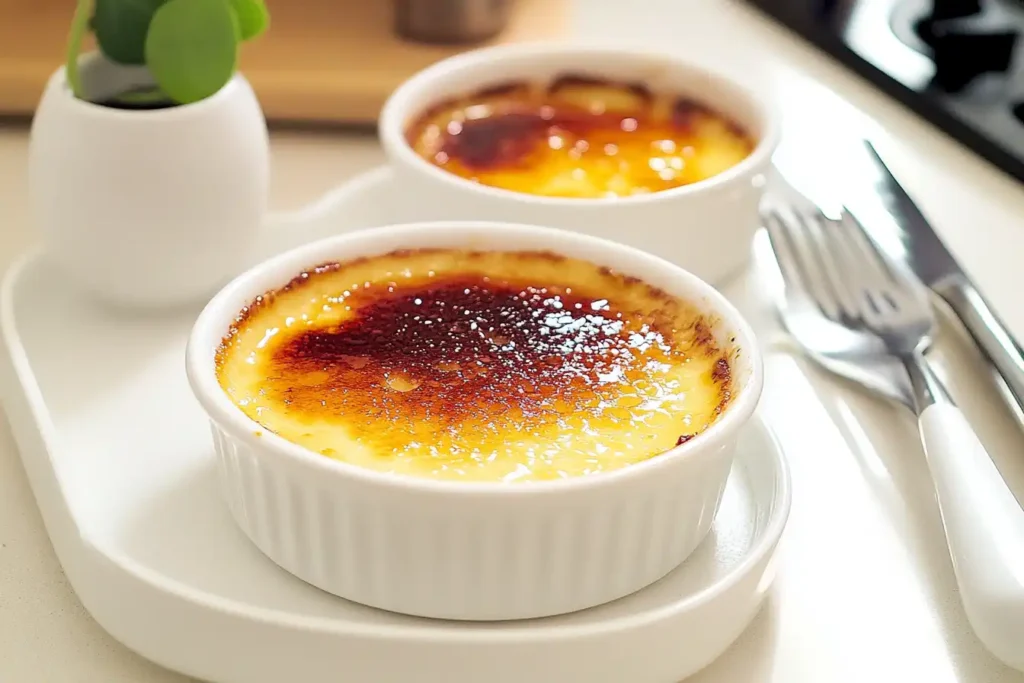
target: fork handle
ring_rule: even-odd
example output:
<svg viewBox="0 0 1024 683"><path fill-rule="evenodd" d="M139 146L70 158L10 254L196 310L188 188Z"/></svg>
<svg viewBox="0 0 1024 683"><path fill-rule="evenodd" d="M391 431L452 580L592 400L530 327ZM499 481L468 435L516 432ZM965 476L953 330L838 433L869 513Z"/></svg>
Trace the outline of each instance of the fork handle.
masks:
<svg viewBox="0 0 1024 683"><path fill-rule="evenodd" d="M984 645L1007 665L1024 671L1024 560L1024 513L961 410L950 400L937 397L934 402L919 406L918 422L928 464L934 481L937 499L962 603L971 626ZM931 374L922 357L907 361L913 384L924 374Z"/></svg>

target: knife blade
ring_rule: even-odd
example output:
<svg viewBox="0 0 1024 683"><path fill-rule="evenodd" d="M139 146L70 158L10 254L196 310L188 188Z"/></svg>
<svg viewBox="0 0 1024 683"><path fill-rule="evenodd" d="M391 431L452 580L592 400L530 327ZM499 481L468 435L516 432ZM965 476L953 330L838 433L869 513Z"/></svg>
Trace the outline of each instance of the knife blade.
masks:
<svg viewBox="0 0 1024 683"><path fill-rule="evenodd" d="M939 296L947 302L1004 382L1007 402L1020 422L1024 425L1024 351L951 253L916 204L892 174L872 144L865 139L855 152L846 170L843 203L860 221L877 245L892 258L902 263Z"/></svg>
<svg viewBox="0 0 1024 683"><path fill-rule="evenodd" d="M857 168L871 191L864 193L857 193L848 204L848 208L855 213L860 209L860 218L868 219L872 208L867 205L873 199L877 201L877 208L881 208L891 218L890 233L880 232L885 229L877 215L870 222L873 226L867 228L876 242L881 242L890 256L897 256L912 270L925 285L937 291L944 288L958 278L968 279L964 271L917 206L891 173L871 143L864 140L863 147L866 157ZM899 245L897 249L892 237L898 240Z"/></svg>

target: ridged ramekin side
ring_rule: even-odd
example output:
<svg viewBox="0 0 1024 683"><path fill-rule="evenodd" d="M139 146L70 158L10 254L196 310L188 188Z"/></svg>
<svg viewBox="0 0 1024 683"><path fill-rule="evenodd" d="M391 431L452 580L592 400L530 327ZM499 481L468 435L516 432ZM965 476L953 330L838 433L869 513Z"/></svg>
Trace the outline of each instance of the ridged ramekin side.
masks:
<svg viewBox="0 0 1024 683"><path fill-rule="evenodd" d="M288 572L328 592L359 603L391 611L434 618L488 620L531 618L571 612L608 602L646 587L682 563L707 534L720 502L732 460L733 443L698 458L683 459L657 476L631 480L628 485L601 492L575 491L569 494L512 500L500 495L425 499L412 488L397 486L382 496L340 476L311 477L271 450L244 444L213 423L214 441L224 496L237 523L260 550Z"/></svg>

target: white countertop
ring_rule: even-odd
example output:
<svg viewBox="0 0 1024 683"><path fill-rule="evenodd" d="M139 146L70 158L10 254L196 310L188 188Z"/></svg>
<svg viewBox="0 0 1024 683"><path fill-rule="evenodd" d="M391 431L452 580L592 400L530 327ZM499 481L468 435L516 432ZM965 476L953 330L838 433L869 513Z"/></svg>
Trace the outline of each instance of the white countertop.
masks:
<svg viewBox="0 0 1024 683"><path fill-rule="evenodd" d="M795 497L776 587L763 612L733 650L692 680L702 682L845 683L927 681L931 683L1023 683L1024 677L989 658L967 628L956 594L911 416L836 383L781 352L769 360L765 410L792 462ZM701 54L724 69L751 79L767 78L782 102L789 135L859 127L882 129L891 137L883 150L891 166L1018 338L1024 339L1024 309L1017 282L1024 249L1024 188L756 13L728 0L577 0L573 37ZM113 640L89 617L70 589L53 553L6 424L0 430L0 680L55 683L183 682L187 679L146 662ZM295 208L383 159L375 140L367 134L332 132L273 133L273 208ZM0 263L5 266L34 239L27 215L26 159L27 127L0 127ZM1012 440L1012 420L988 397L967 413L982 411L1001 440L993 455L1011 481L1024 482L1024 439ZM830 392L819 414L791 415L782 404L782 396L820 394ZM871 423L870 436L856 426ZM848 514L849 510L871 510L871 514Z"/></svg>

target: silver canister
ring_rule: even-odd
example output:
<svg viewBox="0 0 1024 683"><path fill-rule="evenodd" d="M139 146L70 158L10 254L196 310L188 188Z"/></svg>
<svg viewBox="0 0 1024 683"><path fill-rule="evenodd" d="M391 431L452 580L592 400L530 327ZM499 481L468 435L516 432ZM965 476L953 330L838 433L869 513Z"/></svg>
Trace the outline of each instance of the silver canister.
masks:
<svg viewBox="0 0 1024 683"><path fill-rule="evenodd" d="M501 32L507 25L514 0L393 0L395 4L395 31L399 36L412 41L439 44L460 44L482 42Z"/></svg>

